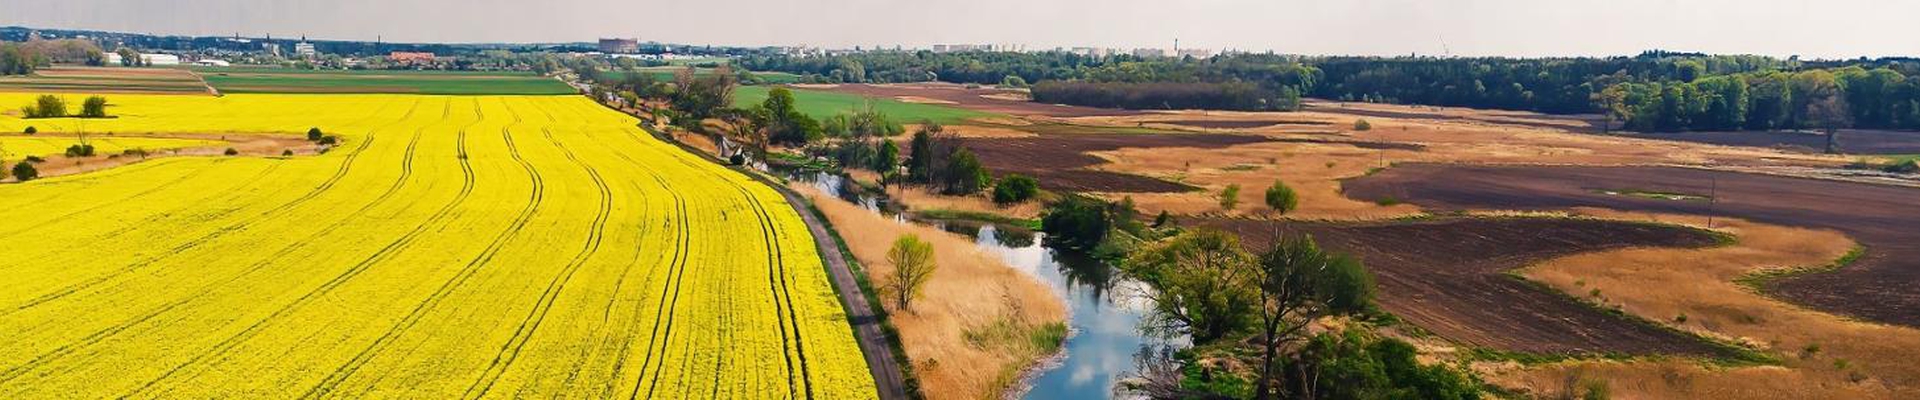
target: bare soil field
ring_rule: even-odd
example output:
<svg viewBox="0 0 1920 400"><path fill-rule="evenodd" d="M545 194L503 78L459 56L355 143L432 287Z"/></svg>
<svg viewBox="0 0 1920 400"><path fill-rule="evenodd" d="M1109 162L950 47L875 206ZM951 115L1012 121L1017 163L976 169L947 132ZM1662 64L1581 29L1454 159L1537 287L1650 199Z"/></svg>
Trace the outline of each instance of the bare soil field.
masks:
<svg viewBox="0 0 1920 400"><path fill-rule="evenodd" d="M1809 132L1688 132L1684 133L1654 133L1632 134L1633 137L1735 146L1765 147L1798 152L1824 152L1827 139L1824 134ZM1840 135L1840 146L1843 153L1856 154L1920 154L1920 132L1880 130L1841 130Z"/></svg>
<svg viewBox="0 0 1920 400"><path fill-rule="evenodd" d="M1857 261L1832 272L1803 274L1779 279L1764 285L1768 294L1817 309L1874 321L1920 327L1920 241L1920 189L1845 182L1666 167L1585 167L1479 166L1420 164L1402 166L1346 183L1346 194L1359 199L1395 198L1433 209L1549 210L1576 207L1596 207L1634 211L1731 216L1765 223L1831 229L1843 232L1865 246L1866 252ZM1621 190L1688 194L1715 198L1713 202L1683 201L1603 193Z"/></svg>
<svg viewBox="0 0 1920 400"><path fill-rule="evenodd" d="M1191 186L1148 177L1088 169L1107 161L1087 153L1125 148L1153 149L1173 147L1203 149L1215 149L1244 144L1266 141L1264 137L1237 135L1192 134L1162 135L1106 134L1076 134L1072 135L1047 135L1030 138L962 138L963 145L977 154L983 163L997 174L1016 173L1033 176L1048 190L1151 193L1156 192L1177 192L1191 190Z"/></svg>
<svg viewBox="0 0 1920 400"><path fill-rule="evenodd" d="M1021 116L1070 117L1132 115L1146 113L1141 111L1109 109L1037 103L1018 99L1024 98L1024 91L983 87L969 88L963 85L943 83L915 83L911 84L844 84L827 87L808 87L815 89L877 97L893 98L911 102L934 103L972 110Z"/></svg>
<svg viewBox="0 0 1920 400"><path fill-rule="evenodd" d="M1699 230L1653 224L1569 218L1473 217L1400 222L1335 223L1285 223L1240 219L1209 219L1196 222L1200 225L1225 229L1243 236L1248 245L1258 249L1273 241L1276 230L1288 235L1310 234L1327 248L1355 255L1376 275L1380 305L1395 315L1436 334L1461 343L1503 350L1553 354L1674 354L1720 356L1719 349L1701 340L1606 313L1513 277L1507 272L1546 260L1577 253L1634 247L1700 248L1716 244L1714 236Z"/></svg>

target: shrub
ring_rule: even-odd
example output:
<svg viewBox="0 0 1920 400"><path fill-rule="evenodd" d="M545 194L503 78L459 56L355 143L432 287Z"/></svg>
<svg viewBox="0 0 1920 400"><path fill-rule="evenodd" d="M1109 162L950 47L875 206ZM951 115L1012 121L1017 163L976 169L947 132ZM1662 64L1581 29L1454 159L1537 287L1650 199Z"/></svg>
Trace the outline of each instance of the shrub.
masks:
<svg viewBox="0 0 1920 400"><path fill-rule="evenodd" d="M58 118L68 116L65 100L60 97L52 95L42 95L37 98L34 104L22 108L23 113L25 118Z"/></svg>
<svg viewBox="0 0 1920 400"><path fill-rule="evenodd" d="M330 146L336 144L338 140L337 136L328 135L323 137L318 140L317 144L322 145Z"/></svg>
<svg viewBox="0 0 1920 400"><path fill-rule="evenodd" d="M1154 220L1152 227L1157 228L1164 228L1169 227L1170 224L1174 223L1173 218L1168 211L1162 210Z"/></svg>
<svg viewBox="0 0 1920 400"><path fill-rule="evenodd" d="M317 142L322 140L325 136L323 132L317 127L312 127L307 132L307 140Z"/></svg>
<svg viewBox="0 0 1920 400"><path fill-rule="evenodd" d="M104 118L108 117L106 110L108 104L107 99L101 96L89 96L83 103L80 118Z"/></svg>
<svg viewBox="0 0 1920 400"><path fill-rule="evenodd" d="M1242 188L1237 184L1229 184L1218 196L1218 200L1219 204L1223 210L1232 210L1237 207L1239 200L1239 194Z"/></svg>
<svg viewBox="0 0 1920 400"><path fill-rule="evenodd" d="M65 151L65 155L68 157L90 157L95 155L95 148L90 144L76 144L68 147Z"/></svg>
<svg viewBox="0 0 1920 400"><path fill-rule="evenodd" d="M1067 196L1052 204L1042 219L1042 230L1046 235L1045 239L1051 244L1085 250L1090 250L1104 241L1112 223L1107 205L1100 200L1078 196Z"/></svg>
<svg viewBox="0 0 1920 400"><path fill-rule="evenodd" d="M987 171L974 154L968 150L963 148L953 153L948 166L948 181L946 187L946 194L955 195L968 195L980 192L984 188L990 178Z"/></svg>
<svg viewBox="0 0 1920 400"><path fill-rule="evenodd" d="M290 157L294 155L294 153L291 149L282 150L284 151L280 154L284 157Z"/></svg>
<svg viewBox="0 0 1920 400"><path fill-rule="evenodd" d="M1908 159L1901 162L1887 166L1883 170L1890 173L1896 173L1909 174L1920 173L1920 161L1916 161L1915 159Z"/></svg>
<svg viewBox="0 0 1920 400"><path fill-rule="evenodd" d="M1265 192L1265 202L1271 209L1280 214L1284 214L1297 208L1298 199L1296 193L1282 181L1276 180L1273 185Z"/></svg>
<svg viewBox="0 0 1920 400"><path fill-rule="evenodd" d="M41 163L45 162L44 158L37 156L28 156L24 158L26 162L35 163Z"/></svg>
<svg viewBox="0 0 1920 400"><path fill-rule="evenodd" d="M1354 131L1369 131L1371 128L1371 124L1367 120L1363 119L1357 119L1354 124Z"/></svg>
<svg viewBox="0 0 1920 400"><path fill-rule="evenodd" d="M1037 182L1034 178L1017 174L1013 174L1005 177L995 184L992 196L995 203L1008 204L1023 202L1031 199L1038 194L1039 189Z"/></svg>
<svg viewBox="0 0 1920 400"><path fill-rule="evenodd" d="M37 134L37 128L33 126L29 126L24 129L23 133L29 135Z"/></svg>
<svg viewBox="0 0 1920 400"><path fill-rule="evenodd" d="M230 156L238 155L239 153L240 152L235 149L230 147L225 150L223 154Z"/></svg>
<svg viewBox="0 0 1920 400"><path fill-rule="evenodd" d="M15 164L11 171L14 178L22 182L28 181L38 177L37 169L29 162L22 162Z"/></svg>
<svg viewBox="0 0 1920 400"><path fill-rule="evenodd" d="M739 153L735 153L729 157L729 162L733 165L737 166L746 164L746 159L744 154Z"/></svg>

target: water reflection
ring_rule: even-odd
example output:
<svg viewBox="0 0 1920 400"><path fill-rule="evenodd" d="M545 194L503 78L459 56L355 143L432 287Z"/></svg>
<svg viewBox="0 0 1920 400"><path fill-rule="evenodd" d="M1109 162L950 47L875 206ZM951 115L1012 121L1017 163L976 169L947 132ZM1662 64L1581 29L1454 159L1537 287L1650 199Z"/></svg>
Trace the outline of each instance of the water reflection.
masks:
<svg viewBox="0 0 1920 400"><path fill-rule="evenodd" d="M944 230L973 237L979 248L1001 257L1006 264L1045 283L1065 300L1069 310L1073 334L1065 344L1065 358L1033 378L1024 397L1030 399L1104 399L1113 397L1114 384L1137 370L1135 355L1144 347L1179 345L1145 335L1138 329L1149 305L1146 295L1150 287L1124 277L1113 267L1083 253L1055 250L1044 245L1044 234L1020 229L1003 229L992 224L964 221L936 221L928 223ZM907 221L884 194L871 192L837 174L811 171L793 171L788 174L789 179L809 183L824 192L902 222Z"/></svg>

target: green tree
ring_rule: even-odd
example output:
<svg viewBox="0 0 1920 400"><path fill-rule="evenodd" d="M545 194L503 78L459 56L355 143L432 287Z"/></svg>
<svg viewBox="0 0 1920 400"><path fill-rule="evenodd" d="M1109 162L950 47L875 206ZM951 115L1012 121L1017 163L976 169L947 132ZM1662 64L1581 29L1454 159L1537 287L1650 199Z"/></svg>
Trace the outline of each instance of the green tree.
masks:
<svg viewBox="0 0 1920 400"><path fill-rule="evenodd" d="M1012 204L1026 201L1036 196L1039 191L1038 183L1034 178L1018 174L1011 174L1000 179L995 185L992 195L994 202L1001 204Z"/></svg>
<svg viewBox="0 0 1920 400"><path fill-rule="evenodd" d="M1045 239L1050 245L1079 250L1092 250L1105 240L1114 222L1108 206L1100 200L1078 195L1068 195L1051 204L1041 218L1041 229L1046 234Z"/></svg>
<svg viewBox="0 0 1920 400"><path fill-rule="evenodd" d="M1007 75L1000 81L1000 86L1014 88L1024 88L1029 86L1028 81L1018 75Z"/></svg>
<svg viewBox="0 0 1920 400"><path fill-rule="evenodd" d="M59 118L68 116L65 99L54 95L42 95L37 97L34 104L27 106L22 109L24 116L28 118Z"/></svg>
<svg viewBox="0 0 1920 400"><path fill-rule="evenodd" d="M897 308L911 311L911 302L917 298L937 267L933 254L932 245L911 234L898 237L887 253L887 258L893 269L888 283L889 289L895 297Z"/></svg>
<svg viewBox="0 0 1920 400"><path fill-rule="evenodd" d="M108 103L107 99L101 96L91 96L83 101L82 110L80 116L82 118L105 118L108 116L106 110Z"/></svg>
<svg viewBox="0 0 1920 400"><path fill-rule="evenodd" d="M1258 300L1253 280L1254 258L1246 252L1235 235L1216 230L1200 229L1183 233L1141 248L1122 264L1128 274L1152 285L1155 290L1148 295L1153 305L1142 328L1167 335L1189 335L1197 346L1212 343L1248 326Z"/></svg>
<svg viewBox="0 0 1920 400"><path fill-rule="evenodd" d="M768 141L772 144L803 145L819 138L821 130L818 122L798 110L792 92L785 88L774 88L769 91L768 97L755 111L757 123L767 131Z"/></svg>
<svg viewBox="0 0 1920 400"><path fill-rule="evenodd" d="M947 168L948 179L946 187L946 193L960 195L977 193L985 188L990 178L988 172L974 154L965 148L961 148L953 153Z"/></svg>
<svg viewBox="0 0 1920 400"><path fill-rule="evenodd" d="M1285 343L1299 340L1312 320L1328 315L1366 311L1371 307L1373 279L1360 263L1347 256L1322 251L1310 237L1286 237L1260 255L1249 279L1256 285L1257 313L1263 351L1260 380L1256 384L1256 396L1269 399L1276 377L1280 347Z"/></svg>
<svg viewBox="0 0 1920 400"><path fill-rule="evenodd" d="M1241 190L1241 186L1237 184L1231 184L1224 188L1217 197L1220 207L1224 210L1230 211L1237 207L1239 200L1239 195Z"/></svg>
<svg viewBox="0 0 1920 400"><path fill-rule="evenodd" d="M1282 181L1276 180L1273 185L1269 187L1265 193L1265 202L1267 206L1278 214L1285 214L1296 209L1298 205L1298 197L1294 190L1289 187Z"/></svg>
<svg viewBox="0 0 1920 400"><path fill-rule="evenodd" d="M131 48L125 47L121 47L114 52L120 57L120 62L122 66L129 67L133 67L140 66L142 59L137 51Z"/></svg>
<svg viewBox="0 0 1920 400"><path fill-rule="evenodd" d="M893 172L898 163L900 149L892 140L882 140L876 155L870 168L874 171L884 174Z"/></svg>

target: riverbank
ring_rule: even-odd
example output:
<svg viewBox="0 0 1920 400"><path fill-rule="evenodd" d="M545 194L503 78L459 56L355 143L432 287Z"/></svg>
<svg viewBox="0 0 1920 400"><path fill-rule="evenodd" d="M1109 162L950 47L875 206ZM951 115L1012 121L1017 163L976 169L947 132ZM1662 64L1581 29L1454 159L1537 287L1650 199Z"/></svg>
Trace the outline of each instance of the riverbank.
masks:
<svg viewBox="0 0 1920 400"><path fill-rule="evenodd" d="M970 238L917 224L903 223L827 194L809 184L793 183L788 187L810 199L845 239L847 247L864 266L870 280L883 287L893 266L885 256L895 238L909 233L933 244L938 268L909 311L885 300L882 305L899 331L902 343L923 391L931 399L966 399L995 398L1017 383L1022 373L1057 352L1066 334L1067 309L1059 294L1034 278L1006 265L999 257L979 250Z"/></svg>

